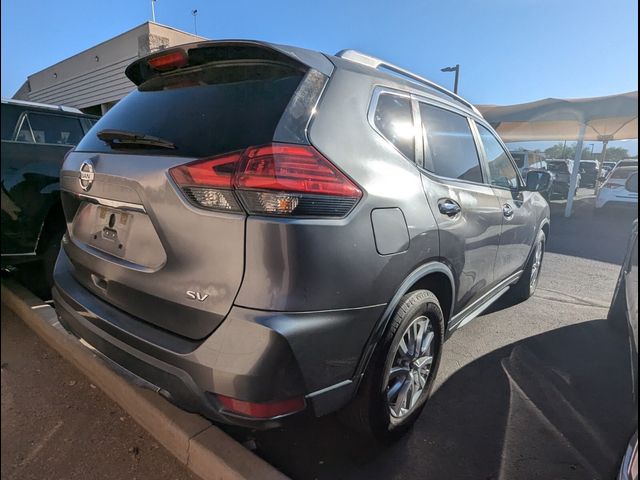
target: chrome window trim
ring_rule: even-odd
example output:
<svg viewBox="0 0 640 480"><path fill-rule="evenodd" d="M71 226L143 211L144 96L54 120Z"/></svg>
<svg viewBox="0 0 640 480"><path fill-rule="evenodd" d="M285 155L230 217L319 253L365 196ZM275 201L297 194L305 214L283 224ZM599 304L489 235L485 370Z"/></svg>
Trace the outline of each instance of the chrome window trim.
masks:
<svg viewBox="0 0 640 480"><path fill-rule="evenodd" d="M32 144L36 144L34 135L27 114L29 113L25 111L21 113L14 131L14 133L11 141L17 143ZM31 142L18 140L17 138L22 128L25 121L27 122L31 136L33 141Z"/></svg>

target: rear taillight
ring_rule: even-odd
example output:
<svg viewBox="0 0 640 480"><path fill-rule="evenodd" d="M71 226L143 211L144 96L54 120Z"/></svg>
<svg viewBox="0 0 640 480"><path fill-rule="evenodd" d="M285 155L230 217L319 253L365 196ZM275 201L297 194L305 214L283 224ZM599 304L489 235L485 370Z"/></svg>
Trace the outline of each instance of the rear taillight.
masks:
<svg viewBox="0 0 640 480"><path fill-rule="evenodd" d="M310 146L278 144L251 147L242 152L236 152L194 162L170 169L170 174L191 202L199 207L233 212L241 211L238 198L248 213L260 215L334 217L341 217L347 214L362 196L361 190L328 160Z"/></svg>
<svg viewBox="0 0 640 480"><path fill-rule="evenodd" d="M170 169L170 174L175 182L182 190L191 203L197 206L209 209L240 213L242 210L232 190L234 174L241 157L241 152L235 152L229 154L193 162Z"/></svg>

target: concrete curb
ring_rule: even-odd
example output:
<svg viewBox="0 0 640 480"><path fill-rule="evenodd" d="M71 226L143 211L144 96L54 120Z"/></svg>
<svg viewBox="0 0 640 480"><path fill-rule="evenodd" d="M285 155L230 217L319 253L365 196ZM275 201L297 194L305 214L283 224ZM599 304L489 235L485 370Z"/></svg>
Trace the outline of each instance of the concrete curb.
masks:
<svg viewBox="0 0 640 480"><path fill-rule="evenodd" d="M204 480L215 479L240 479L283 480L287 477L238 443L204 417L181 410L156 393L137 387L115 372L100 356L84 345L75 337L65 331L58 321L54 308L46 304L23 287L12 281L3 279L1 289L2 302L15 313L38 335L63 357L75 366L108 396L116 402L160 443L193 472Z"/></svg>

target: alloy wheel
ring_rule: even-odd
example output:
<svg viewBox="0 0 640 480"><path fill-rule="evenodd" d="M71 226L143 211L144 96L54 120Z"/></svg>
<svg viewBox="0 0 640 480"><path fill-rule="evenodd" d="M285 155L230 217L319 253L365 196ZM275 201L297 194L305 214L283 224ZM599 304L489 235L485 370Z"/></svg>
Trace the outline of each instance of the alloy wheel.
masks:
<svg viewBox="0 0 640 480"><path fill-rule="evenodd" d="M533 261L531 269L530 284L530 291L533 292L537 285L541 268L543 252L543 244L541 240L536 244Z"/></svg>
<svg viewBox="0 0 640 480"><path fill-rule="evenodd" d="M418 402L427 384L434 358L434 345L435 333L430 319L425 316L419 316L412 321L406 329L397 347L392 364L388 372L386 394L390 415L395 418L401 418L406 416Z"/></svg>

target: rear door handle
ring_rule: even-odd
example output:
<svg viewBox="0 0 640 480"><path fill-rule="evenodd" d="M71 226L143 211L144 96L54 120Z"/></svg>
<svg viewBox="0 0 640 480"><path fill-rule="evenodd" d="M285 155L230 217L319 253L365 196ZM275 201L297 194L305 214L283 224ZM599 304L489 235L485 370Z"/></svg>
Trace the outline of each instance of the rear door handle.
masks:
<svg viewBox="0 0 640 480"><path fill-rule="evenodd" d="M453 200L449 199L443 199L438 202L438 206L440 213L450 217L454 217L461 212L461 208L459 204Z"/></svg>
<svg viewBox="0 0 640 480"><path fill-rule="evenodd" d="M510 219L513 217L514 213L513 207L509 204L508 203L503 205L503 214L506 219Z"/></svg>

